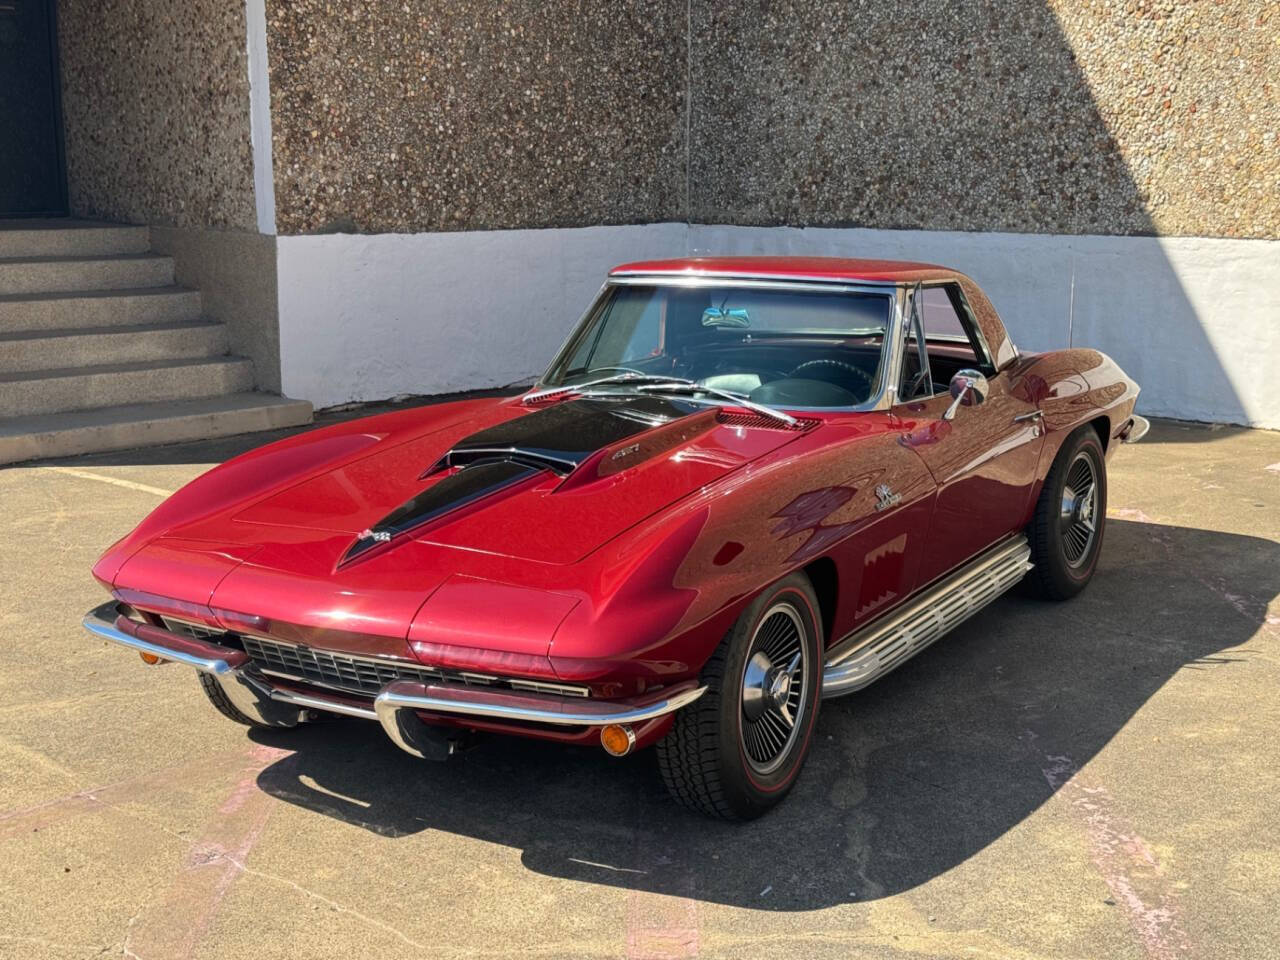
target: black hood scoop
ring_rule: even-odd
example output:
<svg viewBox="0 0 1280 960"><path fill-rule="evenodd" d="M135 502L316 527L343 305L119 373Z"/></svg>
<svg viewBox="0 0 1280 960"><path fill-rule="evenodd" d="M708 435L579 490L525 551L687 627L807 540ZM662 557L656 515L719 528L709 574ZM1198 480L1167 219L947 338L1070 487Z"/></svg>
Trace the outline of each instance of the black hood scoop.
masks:
<svg viewBox="0 0 1280 960"><path fill-rule="evenodd" d="M530 479L543 471L541 467L508 459L495 459L476 463L440 480L390 513L372 528L362 532L347 550L339 562L340 567L379 547L387 544L421 526L455 509Z"/></svg>
<svg viewBox="0 0 1280 960"><path fill-rule="evenodd" d="M445 470L458 468L397 508L371 528L362 532L339 560L340 567L398 539L416 529L459 508L493 494L522 485L546 471L565 476L599 450L706 409L698 405L671 398L640 395L614 398L580 398L524 415L464 438L422 475L422 479Z"/></svg>
<svg viewBox="0 0 1280 960"><path fill-rule="evenodd" d="M426 472L424 476L446 468L498 457L510 458L542 466L561 474L569 473L600 449L706 409L700 405L671 398L646 395L624 395L616 398L578 398L521 416L469 436L458 443Z"/></svg>

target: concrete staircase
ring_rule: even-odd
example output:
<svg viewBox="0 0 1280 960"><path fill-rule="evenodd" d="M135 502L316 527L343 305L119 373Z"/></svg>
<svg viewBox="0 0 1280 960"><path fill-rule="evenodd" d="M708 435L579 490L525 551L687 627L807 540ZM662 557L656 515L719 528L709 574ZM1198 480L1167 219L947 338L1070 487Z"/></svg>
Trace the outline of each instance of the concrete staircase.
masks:
<svg viewBox="0 0 1280 960"><path fill-rule="evenodd" d="M310 423L311 404L253 391L252 361L229 355L225 326L202 317L200 292L175 285L173 259L151 253L148 228L65 220L0 222L0 464L251 432Z"/></svg>

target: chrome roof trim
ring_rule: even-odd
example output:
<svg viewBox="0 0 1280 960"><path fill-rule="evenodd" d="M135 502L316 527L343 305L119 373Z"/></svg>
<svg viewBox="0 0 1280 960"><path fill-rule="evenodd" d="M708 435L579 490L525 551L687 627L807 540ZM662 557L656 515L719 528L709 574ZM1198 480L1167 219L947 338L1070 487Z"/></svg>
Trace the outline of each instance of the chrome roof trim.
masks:
<svg viewBox="0 0 1280 960"><path fill-rule="evenodd" d="M765 274L757 273L712 273L654 272L646 271L614 273L607 276L606 285L639 285L648 284L691 287L708 286L724 286L728 282L735 286L763 287L773 289L791 289L836 288L843 292L854 292L860 289L881 294L894 287L903 285L901 281Z"/></svg>

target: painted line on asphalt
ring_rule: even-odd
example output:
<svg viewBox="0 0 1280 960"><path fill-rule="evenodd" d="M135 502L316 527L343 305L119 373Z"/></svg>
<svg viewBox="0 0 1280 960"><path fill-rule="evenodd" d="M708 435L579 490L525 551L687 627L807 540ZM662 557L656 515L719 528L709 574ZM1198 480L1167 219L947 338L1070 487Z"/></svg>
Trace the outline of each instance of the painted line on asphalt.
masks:
<svg viewBox="0 0 1280 960"><path fill-rule="evenodd" d="M183 868L173 878L168 892L157 898L153 893L125 928L125 956L189 958L205 943L206 937L232 887L245 871L242 866L262 836L277 801L257 787L257 777L265 768L291 754L286 750L255 744L233 788L206 824L203 833L188 849Z"/></svg>
<svg viewBox="0 0 1280 960"><path fill-rule="evenodd" d="M1078 767L1070 757L1062 755L1045 755L1042 772L1047 782L1084 828L1092 861L1112 894L1111 905L1117 905L1126 913L1147 960L1177 960L1194 952L1183 923L1178 893L1183 886L1157 856L1154 848L1121 815L1118 803L1103 784L1082 778Z"/></svg>
<svg viewBox="0 0 1280 960"><path fill-rule="evenodd" d="M173 491L131 481L66 467L53 466L44 468L51 471L84 479L93 480L166 498L172 495Z"/></svg>

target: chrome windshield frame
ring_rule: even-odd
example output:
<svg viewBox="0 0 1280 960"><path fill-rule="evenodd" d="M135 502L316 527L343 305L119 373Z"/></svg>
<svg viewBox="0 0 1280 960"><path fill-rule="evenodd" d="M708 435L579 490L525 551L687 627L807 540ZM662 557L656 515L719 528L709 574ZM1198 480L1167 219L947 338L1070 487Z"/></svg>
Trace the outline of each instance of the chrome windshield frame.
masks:
<svg viewBox="0 0 1280 960"><path fill-rule="evenodd" d="M543 373L527 392L551 389L545 380L571 353L604 297L616 286L653 286L685 288L730 286L743 288L869 295L890 298L889 313L880 362L880 380L876 391L866 402L850 406L800 406L772 404L787 413L830 414L889 410L896 401L896 386L900 375L901 351L895 348L905 339L904 329L906 302L905 287L896 281L854 281L822 279L771 279L738 275L642 273L609 275ZM564 390L569 391L573 385L565 385Z"/></svg>

